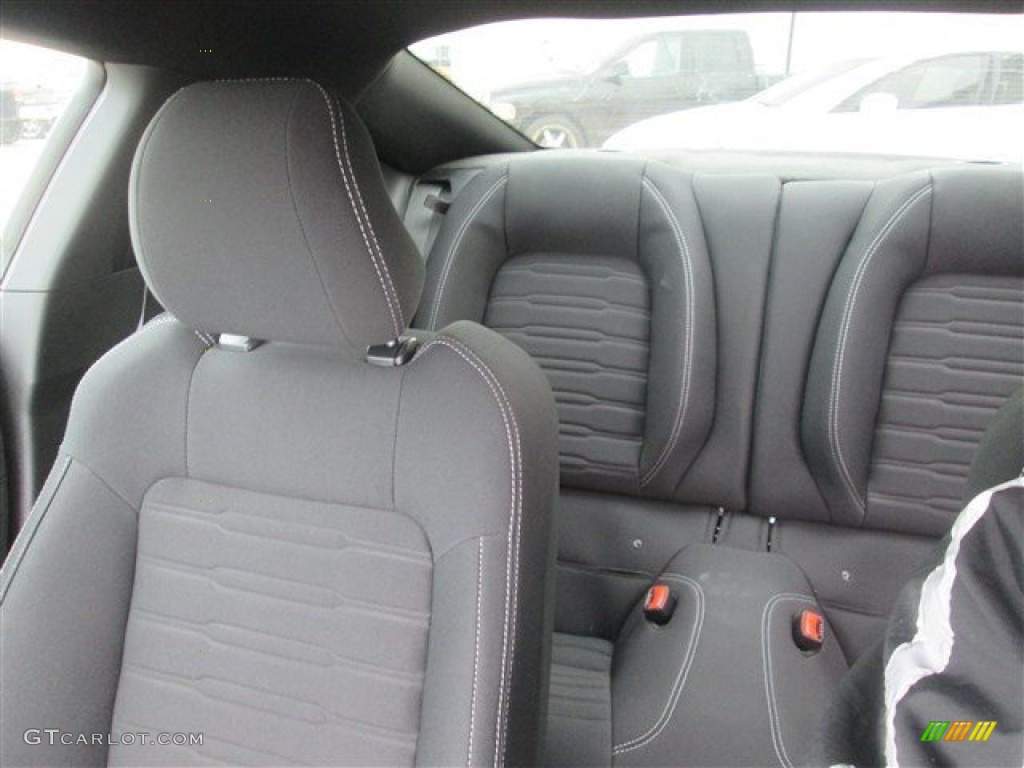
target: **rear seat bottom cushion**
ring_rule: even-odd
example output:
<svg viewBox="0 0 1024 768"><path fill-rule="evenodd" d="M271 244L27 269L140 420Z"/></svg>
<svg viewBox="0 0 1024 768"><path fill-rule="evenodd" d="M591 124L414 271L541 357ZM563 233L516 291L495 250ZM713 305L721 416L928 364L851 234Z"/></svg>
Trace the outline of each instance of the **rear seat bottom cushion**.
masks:
<svg viewBox="0 0 1024 768"><path fill-rule="evenodd" d="M648 766L800 764L817 749L823 713L847 665L831 628L826 628L826 644L816 652L801 651L793 642L793 620L803 609L821 610L807 579L790 559L779 555L696 543L680 552L657 579L675 593L679 601L673 617L664 627L645 622L640 603L631 611L614 645L604 640L568 635L555 635L546 755L548 766L585 765Z"/></svg>

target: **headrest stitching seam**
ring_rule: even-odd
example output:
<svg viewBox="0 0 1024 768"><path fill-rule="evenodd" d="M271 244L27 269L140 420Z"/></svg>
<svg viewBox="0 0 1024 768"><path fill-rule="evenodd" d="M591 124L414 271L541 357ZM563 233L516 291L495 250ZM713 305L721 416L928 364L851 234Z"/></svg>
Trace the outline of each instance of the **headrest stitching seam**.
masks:
<svg viewBox="0 0 1024 768"><path fill-rule="evenodd" d="M365 245L372 262L391 315L396 337L400 335L404 327L404 319L391 278L358 186L348 150L344 116L340 115L335 119L334 107L327 93L320 84L313 82L324 99L330 119L336 157L348 197ZM338 125L339 121L341 126L342 144L338 141ZM342 158L341 146L344 146L344 162ZM370 236L374 239L372 246ZM349 173L352 179L350 184Z"/></svg>

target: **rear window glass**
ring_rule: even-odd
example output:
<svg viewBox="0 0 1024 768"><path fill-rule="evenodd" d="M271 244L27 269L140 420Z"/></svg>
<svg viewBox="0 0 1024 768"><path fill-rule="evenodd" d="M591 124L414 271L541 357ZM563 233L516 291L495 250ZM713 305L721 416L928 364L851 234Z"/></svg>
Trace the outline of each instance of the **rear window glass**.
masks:
<svg viewBox="0 0 1024 768"><path fill-rule="evenodd" d="M522 20L471 28L422 41L410 47L411 52L540 146L552 148L590 147L624 151L664 150L816 151L928 156L990 161L1020 161L1024 152L1024 68L1021 51L1024 30L1023 15L807 12L738 14L605 20Z"/></svg>

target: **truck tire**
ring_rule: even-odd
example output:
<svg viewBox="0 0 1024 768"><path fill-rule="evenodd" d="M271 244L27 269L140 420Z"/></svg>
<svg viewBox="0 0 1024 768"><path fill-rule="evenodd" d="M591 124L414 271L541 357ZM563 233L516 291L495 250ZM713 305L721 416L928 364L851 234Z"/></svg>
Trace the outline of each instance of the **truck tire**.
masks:
<svg viewBox="0 0 1024 768"><path fill-rule="evenodd" d="M548 115L536 119L528 125L525 132L528 138L541 147L548 148L554 148L575 149L585 144L583 133L574 121L562 115Z"/></svg>

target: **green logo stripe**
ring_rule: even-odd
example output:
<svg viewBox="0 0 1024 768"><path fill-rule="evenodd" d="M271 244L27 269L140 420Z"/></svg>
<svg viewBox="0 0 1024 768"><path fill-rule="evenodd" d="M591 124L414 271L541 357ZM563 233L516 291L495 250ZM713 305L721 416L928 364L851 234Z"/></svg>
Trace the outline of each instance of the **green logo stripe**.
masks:
<svg viewBox="0 0 1024 768"><path fill-rule="evenodd" d="M939 741L942 739L950 725L950 721L931 721L922 735L920 741L925 742Z"/></svg>

